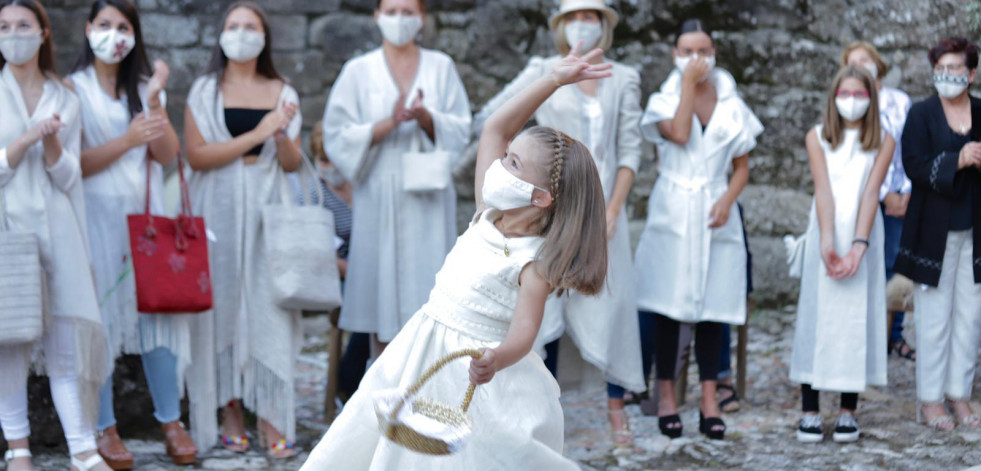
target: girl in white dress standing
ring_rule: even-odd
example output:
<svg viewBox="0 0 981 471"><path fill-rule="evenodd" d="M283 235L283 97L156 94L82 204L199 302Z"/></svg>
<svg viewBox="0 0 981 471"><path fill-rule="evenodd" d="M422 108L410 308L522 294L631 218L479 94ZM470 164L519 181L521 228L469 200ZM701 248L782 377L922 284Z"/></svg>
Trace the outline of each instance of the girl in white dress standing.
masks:
<svg viewBox="0 0 981 471"><path fill-rule="evenodd" d="M143 212L149 165L151 210L156 214L164 214L162 166L171 164L180 148L177 135L167 116L165 88L170 69L161 61L157 61L154 75L146 56L137 8L128 0L99 0L93 3L86 27L87 42L74 73L66 79L66 85L74 89L80 101L84 136L81 163L97 293L109 340L109 368L113 368L115 359L124 353L140 354L154 406L154 415L162 426L167 444L166 450L176 464L189 464L195 460L196 449L180 422L180 401L183 390L181 374L190 361L189 316L139 314L136 309L135 288L129 254L129 240L126 215ZM113 405L113 384L110 376L100 391L99 452L113 469L133 468L133 455L128 452L117 431ZM152 150L153 162L148 161L147 152Z"/></svg>
<svg viewBox="0 0 981 471"><path fill-rule="evenodd" d="M636 252L638 307L642 315L654 316L656 347L655 359L659 392L659 428L664 435L674 438L683 434L674 391L680 323L695 323L695 349L702 389L700 431L714 439L723 439L725 430L716 399L716 385L721 362L722 324L744 324L746 316L747 255L741 218L730 215L749 176L748 154L756 145L756 137L764 131L760 122L739 96L733 76L715 65L716 49L701 20L693 19L682 23L673 53L676 66L659 91L651 95L640 127L646 138L657 145L660 159L659 176L650 199L647 222ZM642 342L648 344L650 336L642 331Z"/></svg>
<svg viewBox="0 0 981 471"><path fill-rule="evenodd" d="M624 391L646 391L646 382L643 376L629 233L624 208L640 162L642 140L639 127L641 113L640 76L632 67L599 56L596 63L608 62L613 65L609 79L582 82L559 90L536 111L534 118L538 124L560 130L587 145L597 166L607 202L607 228L609 263L607 285L598 296L587 296L573 292L566 296L549 300L537 344L546 344L546 364L554 374L557 369L558 338L567 331L584 359L599 369L607 380L609 417L615 445L628 446L633 439L624 410ZM547 58L533 57L523 71L482 109L477 119L481 121L535 80L550 73L552 67L580 41L582 50L597 47L606 50L611 46L618 14L600 0L566 0L549 22L560 54Z"/></svg>
<svg viewBox="0 0 981 471"><path fill-rule="evenodd" d="M446 189L426 191L404 191L405 154L412 152L447 152L450 169L469 143L471 116L468 97L451 58L442 52L420 48L414 40L424 24L425 0L379 0L375 16L384 41L381 47L348 61L331 89L323 120L325 152L353 187L353 223L349 261L340 324L344 330L375 334L382 345L392 340L409 318L422 306L445 257L457 235L456 198L448 167L441 175L432 174L432 180L440 180ZM415 158L430 159L432 154L416 154Z"/></svg>
<svg viewBox="0 0 981 471"><path fill-rule="evenodd" d="M51 26L44 8L36 0L5 0L0 3L0 171L0 216L9 230L34 234L38 242L45 284L43 305L46 320L42 337L36 344L0 345L0 426L9 449L4 456L7 471L32 470L29 435L27 378L31 365L48 376L52 398L67 441L73 471L106 471L110 469L97 453L94 418L98 405L98 390L106 378L106 341L92 277L80 163L81 122L78 99L55 75Z"/></svg>
<svg viewBox="0 0 981 471"><path fill-rule="evenodd" d="M815 189L815 195L807 233L790 373L791 380L802 384L803 415L797 434L798 441L814 443L824 439L818 405L818 390L842 391L840 413L836 422L833 437L836 442L851 442L859 439L860 431L854 416L859 393L870 385L886 385L886 330L885 283L882 218L878 207L880 187L890 164L895 145L893 138L880 130L876 82L862 66L847 65L837 74L828 93L822 123L808 132L806 142Z"/></svg>
<svg viewBox="0 0 981 471"><path fill-rule="evenodd" d="M350 471L395 469L409 471L532 469L554 471L579 469L575 463L563 457L563 423L557 383L532 348L542 320L545 301L551 291L574 289L590 295L601 291L607 272L605 201L598 173L585 145L554 129L538 126L518 134L540 105L562 85L609 76L610 64L590 65L602 51L597 49L581 57L575 51L499 109L486 122L479 146L476 183L488 208L457 241L441 269L427 303L417 312L372 366L358 389L301 469L305 471L339 469ZM420 395L442 401L458 401L468 378L479 386L469 410L475 428L468 444L454 455L435 457L419 454L382 439L373 401L376 392L397 388L405 390L431 365L449 353L463 349L483 349L483 357L469 363L451 362L421 390Z"/></svg>

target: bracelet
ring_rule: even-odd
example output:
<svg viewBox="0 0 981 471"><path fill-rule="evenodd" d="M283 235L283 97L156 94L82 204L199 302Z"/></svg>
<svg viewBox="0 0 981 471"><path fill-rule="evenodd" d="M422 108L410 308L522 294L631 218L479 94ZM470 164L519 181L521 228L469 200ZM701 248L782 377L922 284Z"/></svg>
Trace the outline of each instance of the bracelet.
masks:
<svg viewBox="0 0 981 471"><path fill-rule="evenodd" d="M855 238L852 242L853 245L857 243L859 244L863 244L868 248L870 244L868 239L860 238Z"/></svg>

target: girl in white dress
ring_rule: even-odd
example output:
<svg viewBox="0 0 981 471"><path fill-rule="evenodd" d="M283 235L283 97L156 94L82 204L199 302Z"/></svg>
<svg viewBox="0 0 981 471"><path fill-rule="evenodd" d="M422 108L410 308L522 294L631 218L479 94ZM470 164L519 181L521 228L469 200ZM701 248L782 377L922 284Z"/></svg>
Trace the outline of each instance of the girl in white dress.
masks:
<svg viewBox="0 0 981 471"><path fill-rule="evenodd" d="M93 3L86 26L87 41L74 73L66 79L66 85L75 90L80 101L83 132L81 163L97 293L109 340L109 369L113 368L116 358L124 353L140 354L154 406L154 415L162 426L167 443L166 450L176 464L189 464L195 460L196 449L180 422L180 400L184 389L180 376L190 359L189 316L139 314L136 308L135 287L129 253L129 240L126 215L143 212L149 165L151 210L158 215L164 214L162 166L171 164L180 148L177 135L167 116L165 88L170 69L161 61L157 61L155 75L147 59L137 9L129 0L99 0ZM113 384L111 376L101 388L98 426L100 454L113 469L133 468L133 456L125 447L117 431L113 405ZM148 151L152 151L153 161L148 161Z"/></svg>
<svg viewBox="0 0 981 471"><path fill-rule="evenodd" d="M882 218L878 208L879 189L889 166L895 145L893 138L881 130L876 86L872 77L863 67L850 65L838 72L828 93L822 124L808 132L806 142L815 189L815 196L805 241L805 251L790 373L791 380L802 384L803 415L797 434L799 442L820 442L823 437L817 390L842 391L840 414L836 422L833 437L836 442L850 442L859 439L860 432L854 416L859 393L868 385L886 385L886 338L885 283Z"/></svg>
<svg viewBox="0 0 981 471"><path fill-rule="evenodd" d="M97 454L94 419L98 404L98 389L106 379L106 341L93 284L80 165L81 122L78 98L55 76L51 26L44 8L36 0L4 0L0 2L0 172L0 215L10 231L34 234L38 242L44 277L44 329L42 338L33 344L0 345L0 426L9 449L4 456L7 471L32 470L29 446L28 395L27 380L30 367L48 376L51 394L68 446L73 471L106 471L110 469Z"/></svg>
<svg viewBox="0 0 981 471"><path fill-rule="evenodd" d="M547 354L545 361L551 372L556 373L559 339L565 332L574 341L584 361L562 367L564 371L580 369L588 362L600 371L600 376L607 380L608 406L613 440L617 446L628 446L633 440L624 410L624 390L645 391L647 385L643 374L632 260L625 205L642 155L639 122L641 113L640 76L632 67L598 56L596 62L608 62L613 65L611 78L598 81L587 81L559 90L536 111L534 118L537 124L557 129L584 143L589 149L598 169L606 198L607 231L609 263L606 287L598 296L586 296L576 292L549 300L536 346L543 345ZM580 40L584 49L611 47L618 14L601 0L566 0L549 22L559 54L547 58L533 57L524 70L482 109L476 120L480 122L535 80L550 73L552 67ZM567 387L563 377L558 380Z"/></svg>
<svg viewBox="0 0 981 471"><path fill-rule="evenodd" d="M503 469L574 470L578 465L562 456L563 424L557 384L532 348L541 323L546 299L551 291L574 289L590 295L601 291L607 271L604 196L596 168L585 145L552 128L536 127L517 134L539 106L562 85L609 76L610 64L591 65L589 61L603 52L597 49L579 58L576 50L493 114L486 122L479 146L476 183L488 207L458 240L439 272L428 302L417 312L368 371L358 389L301 470L499 470ZM469 377L472 382L486 385L478 388L469 411L475 428L467 446L454 455L441 457L422 455L381 439L372 397L379 391L409 387L423 371L448 353L467 348L483 349L483 357L470 363ZM457 401L466 387L467 365L454 361L432 379L419 394L442 401Z"/></svg>

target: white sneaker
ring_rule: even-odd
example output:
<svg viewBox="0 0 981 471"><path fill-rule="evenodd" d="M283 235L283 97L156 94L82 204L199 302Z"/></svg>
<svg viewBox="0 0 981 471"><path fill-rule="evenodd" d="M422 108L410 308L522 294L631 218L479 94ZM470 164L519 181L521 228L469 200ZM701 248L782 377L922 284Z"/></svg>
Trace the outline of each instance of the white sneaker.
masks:
<svg viewBox="0 0 981 471"><path fill-rule="evenodd" d="M801 419L799 427L797 431L797 441L804 443L818 443L823 441L822 417L818 414L804 414Z"/></svg>
<svg viewBox="0 0 981 471"><path fill-rule="evenodd" d="M838 443L845 443L854 442L858 440L860 436L860 429L854 416L849 413L841 413L835 423L835 427L833 435L833 440Z"/></svg>

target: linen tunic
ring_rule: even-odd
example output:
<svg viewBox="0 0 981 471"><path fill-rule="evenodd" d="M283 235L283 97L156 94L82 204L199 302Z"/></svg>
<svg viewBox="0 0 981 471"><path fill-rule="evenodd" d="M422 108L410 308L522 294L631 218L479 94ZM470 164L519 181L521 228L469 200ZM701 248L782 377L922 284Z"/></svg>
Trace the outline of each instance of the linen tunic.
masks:
<svg viewBox="0 0 981 471"><path fill-rule="evenodd" d="M820 254L821 238L815 201L812 205L805 244L805 252L790 371L791 381L809 384L815 389L845 392L863 392L868 385L886 385L887 372L885 283L882 217L880 211L875 211L875 220L869 238L869 246L855 275L842 280L834 280L828 274ZM837 149L831 149L827 142L819 138L825 157L834 205L834 243L836 252L842 257L850 250L854 238L861 199L875 162L877 150L862 151L859 130L845 130L844 139ZM821 125L815 129L821 135Z"/></svg>
<svg viewBox="0 0 981 471"><path fill-rule="evenodd" d="M36 355L34 365L38 372L65 374L72 371L79 378L83 411L91 415L98 407L97 391L107 378L105 333L101 321L91 271L91 260L86 227L86 217L80 167L81 118L77 97L55 77L48 77L43 86L43 92L32 114L28 112L20 87L9 66L5 65L0 73L0 115L3 119L0 129L0 189L3 193L9 230L34 233L38 239L42 266L45 273L45 336L54 336L56 345L68 345L67 351L44 351L46 358ZM30 128L57 113L64 126L57 134L63 150L55 166L48 167L43 157L43 143L39 141L28 149L16 169L9 165L7 147ZM19 383L12 381L0 381L0 386ZM41 341L34 348L41 349Z"/></svg>
<svg viewBox="0 0 981 471"><path fill-rule="evenodd" d="M459 238L438 274L428 301L412 318L368 370L359 388L313 451L301 471L337 470L358 471L542 470L557 471L579 469L574 462L562 456L564 428L558 386L538 355L532 351L512 366L498 372L490 382L478 387L468 412L473 422L473 434L460 452L446 456L429 456L410 451L383 438L375 410L375 399L408 389L430 366L449 353L464 349L494 348L505 339L518 299L521 270L534 260L544 240L540 237L505 238L492 222L501 216L498 211L488 210ZM420 390L417 397L459 405L468 383L469 360L461 359L449 363ZM505 243L511 255L505 255Z"/></svg>
<svg viewBox="0 0 981 471"><path fill-rule="evenodd" d="M568 297L549 298L536 345L540 348L567 332L576 344L584 359L602 371L609 381L632 390L646 390L646 383L643 379L628 221L625 211L621 211L617 221L617 230L608 243L608 276L602 292L596 296L586 296L571 290ZM597 167L606 201L612 197L618 171L623 167L637 173L641 158L641 138L638 126L640 118L640 78L636 70L613 61L612 77L600 80L595 100L600 107L600 117L589 106L592 99L576 86L561 87L537 110L534 118L538 124L558 129L587 145ZM537 79L549 73L561 57L555 56L547 58L533 57L523 71L482 109L477 119L481 123L494 111Z"/></svg>
<svg viewBox="0 0 981 471"><path fill-rule="evenodd" d="M742 223L735 202L731 207L728 222L715 230L708 227L711 208L728 189L727 176L733 159L746 154L756 146L756 137L762 133L763 126L737 93L735 80L724 70L715 67L708 78L717 92L717 104L704 131L697 115L693 114L691 132L687 145L680 145L662 136L657 126L660 121L673 119L681 98L681 72L673 70L658 92L651 95L641 125L644 137L657 145L660 159L659 176L649 201L647 222L639 243L635 259L639 308L689 323L709 321L743 325L746 315L746 253Z"/></svg>
<svg viewBox="0 0 981 471"><path fill-rule="evenodd" d="M439 269L456 236L455 191L451 184L446 190L422 193L402 191L402 156L405 152L440 150L449 152L455 161L469 142L471 114L466 92L451 59L443 53L421 48L417 74L410 89L423 91L423 103L433 118L435 140L431 142L416 122L404 122L381 142L371 145L375 124L391 116L400 92L388 69L383 50L379 48L348 61L332 88L323 119L325 149L331 160L353 185L352 209L354 214L349 261L340 325L345 330L376 333L382 342L390 341L424 302Z"/></svg>
<svg viewBox="0 0 981 471"><path fill-rule="evenodd" d="M182 373L190 361L189 316L142 314L137 312L127 221L127 215L144 212L147 181L147 145L141 145L128 150L108 167L97 173L84 178L83 182L96 288L103 320L109 339L109 368L113 369L115 358L124 353L141 354L163 346L176 355L179 361L178 372ZM99 84L93 65L69 75L80 100L83 131L82 149L99 147L124 135L132 120L124 94L117 99L107 95ZM164 215L162 166L154 160L150 164L150 211L156 215ZM146 104L146 85L141 83L139 90L141 101ZM166 107L166 96L161 94L161 103Z"/></svg>

